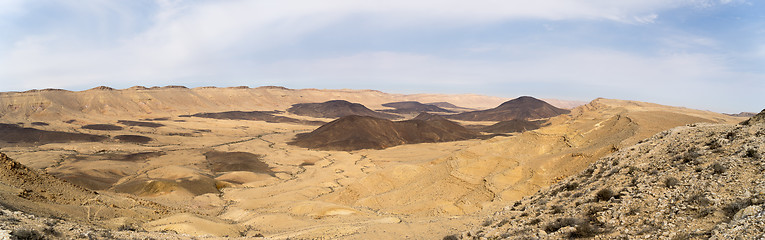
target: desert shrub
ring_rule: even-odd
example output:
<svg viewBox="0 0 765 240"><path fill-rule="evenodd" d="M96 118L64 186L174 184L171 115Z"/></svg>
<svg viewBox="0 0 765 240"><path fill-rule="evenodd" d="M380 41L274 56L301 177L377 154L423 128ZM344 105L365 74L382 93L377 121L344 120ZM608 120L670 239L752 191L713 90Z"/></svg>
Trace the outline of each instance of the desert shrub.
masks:
<svg viewBox="0 0 765 240"><path fill-rule="evenodd" d="M673 177L667 177L664 182L664 186L668 188L673 188L678 185L679 185L680 181L677 178Z"/></svg>
<svg viewBox="0 0 765 240"><path fill-rule="evenodd" d="M549 223L544 227L544 231L548 233L556 232L557 231L561 228L569 226L575 226L585 221L582 221L584 220L573 218L559 218L554 221Z"/></svg>
<svg viewBox="0 0 765 240"><path fill-rule="evenodd" d="M530 221L525 224L527 225L536 225L540 223L541 221L542 220L538 218L534 218L536 219L533 219Z"/></svg>
<svg viewBox="0 0 765 240"><path fill-rule="evenodd" d="M443 240L459 240L458 236L454 234L452 235L448 235L444 237L443 236Z"/></svg>
<svg viewBox="0 0 765 240"><path fill-rule="evenodd" d="M607 201L611 199L611 198L615 196L615 193L611 190L607 188L603 188L605 189L602 189L596 193L596 199L599 201Z"/></svg>
<svg viewBox="0 0 765 240"><path fill-rule="evenodd" d="M571 182L567 183L564 187L565 190L567 191L571 191L577 189L579 187L579 183L577 182Z"/></svg>
<svg viewBox="0 0 765 240"><path fill-rule="evenodd" d="M483 221L481 225L481 226L486 227L491 225L492 223L493 222L489 219L487 219Z"/></svg>
<svg viewBox="0 0 765 240"><path fill-rule="evenodd" d="M510 222L508 219L504 219L498 223L497 226L497 227L501 227L505 225Z"/></svg>
<svg viewBox="0 0 765 240"><path fill-rule="evenodd" d="M703 218L708 216L714 213L714 210L711 208L702 208L701 210L700 208L696 214L696 217L699 218Z"/></svg>
<svg viewBox="0 0 765 240"><path fill-rule="evenodd" d="M680 156L679 156L678 160L681 160L683 164L684 163L689 163L698 164L697 159L702 155L697 152L696 153L696 148L691 148L686 152Z"/></svg>
<svg viewBox="0 0 765 240"><path fill-rule="evenodd" d="M136 231L136 230L135 226L134 226L130 224L122 224L124 225L120 225L118 228L119 231Z"/></svg>
<svg viewBox="0 0 765 240"><path fill-rule="evenodd" d="M713 140L712 140L706 144L709 148L709 149L714 150L722 147L722 145L715 139Z"/></svg>
<svg viewBox="0 0 765 240"><path fill-rule="evenodd" d="M632 215L636 215L641 209L640 207L631 207L627 213L627 215L632 216Z"/></svg>
<svg viewBox="0 0 765 240"><path fill-rule="evenodd" d="M18 230L13 230L10 234L12 239L21 240L40 240L45 239L42 234L37 231L38 230L28 229L16 229Z"/></svg>
<svg viewBox="0 0 765 240"><path fill-rule="evenodd" d="M678 233L673 237L670 239L674 240L688 240L692 239L691 235L687 233L684 233L680 232L682 233Z"/></svg>
<svg viewBox="0 0 765 240"><path fill-rule="evenodd" d="M62 234L59 232L55 230L55 228L49 226L42 229L42 233L48 236L60 237Z"/></svg>
<svg viewBox="0 0 765 240"><path fill-rule="evenodd" d="M552 212L552 214L556 214L563 213L563 207L559 205L554 205L550 207L550 209Z"/></svg>
<svg viewBox="0 0 765 240"><path fill-rule="evenodd" d="M712 169L714 174L721 174L726 172L727 170L727 168L723 165L720 163L713 163L715 164L711 165L711 169Z"/></svg>
<svg viewBox="0 0 765 240"><path fill-rule="evenodd" d="M595 228L590 223L586 222L583 222L575 226L575 230L569 234L569 237L574 238L588 238L597 235L597 232Z"/></svg>
<svg viewBox="0 0 765 240"><path fill-rule="evenodd" d="M712 203L711 201L702 194L700 193L699 193L692 195L688 200L688 202L701 206L707 206Z"/></svg>
<svg viewBox="0 0 765 240"><path fill-rule="evenodd" d="M753 149L748 149L745 156L750 158L759 159L761 156L757 150Z"/></svg>
<svg viewBox="0 0 765 240"><path fill-rule="evenodd" d="M732 202L722 208L723 212L730 218L731 218L739 211L751 205L751 201L747 199L741 199Z"/></svg>

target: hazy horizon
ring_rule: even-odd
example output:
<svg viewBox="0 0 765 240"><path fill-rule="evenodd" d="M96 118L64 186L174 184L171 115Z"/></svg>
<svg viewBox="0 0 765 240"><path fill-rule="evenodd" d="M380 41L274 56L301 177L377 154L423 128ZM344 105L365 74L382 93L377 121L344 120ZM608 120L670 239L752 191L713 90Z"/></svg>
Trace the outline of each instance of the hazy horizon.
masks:
<svg viewBox="0 0 765 240"><path fill-rule="evenodd" d="M393 1L377 3L338 0L318 2L306 1L276 2L252 1L172 1L168 0L115 2L105 1L33 1L9 0L0 2L0 29L5 33L0 43L0 91L23 91L33 89L56 88L78 91L102 85L120 89L137 85L150 86L181 85L191 87L214 86L282 86L290 88L351 89L370 89L393 93L469 93L511 98L523 95L554 99L588 101L599 97L634 100L727 113L758 112L765 106L765 8L761 2L740 0L614 1L543 1L527 2Z"/></svg>

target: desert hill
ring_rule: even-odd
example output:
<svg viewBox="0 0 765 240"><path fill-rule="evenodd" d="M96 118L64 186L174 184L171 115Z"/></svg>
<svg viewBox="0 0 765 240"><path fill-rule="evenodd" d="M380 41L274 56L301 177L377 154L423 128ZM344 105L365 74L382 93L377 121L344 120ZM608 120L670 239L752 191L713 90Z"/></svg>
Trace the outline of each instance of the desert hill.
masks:
<svg viewBox="0 0 765 240"><path fill-rule="evenodd" d="M394 102L382 104L382 106L386 107L395 108L393 109L386 109L381 111L403 114L417 114L421 112L431 112L450 113L454 113L454 111L449 110L433 105L427 104L423 104L419 102L413 101L406 101L402 102ZM454 108L458 108L455 105Z"/></svg>
<svg viewBox="0 0 765 240"><path fill-rule="evenodd" d="M468 112L447 116L451 119L473 121L503 121L517 119L525 120L547 118L569 113L568 110L557 108L541 100L532 97L524 96L503 103L497 107L492 109Z"/></svg>
<svg viewBox="0 0 765 240"><path fill-rule="evenodd" d="M302 103L293 105L287 109L287 112L298 115L320 118L337 118L351 115L364 116L386 119L396 119L401 117L396 115L383 113L374 111L359 103L353 103L343 100L332 100L321 103Z"/></svg>
<svg viewBox="0 0 765 240"><path fill-rule="evenodd" d="M298 135L292 144L299 146L313 149L336 150L382 149L398 145L417 143L455 141L476 138L478 134L466 129L460 125L438 116L423 113L411 120L394 122L389 120L365 116L354 115L342 117L318 128L312 132Z"/></svg>
<svg viewBox="0 0 765 240"><path fill-rule="evenodd" d="M765 235L765 177L762 173L765 169L765 138L761 137L765 129L765 124L753 118L746 127L728 124L694 124L675 128L658 134L644 141L599 159L583 171L548 187L531 196L522 199L491 216L473 230L461 234L463 238L472 239L585 238L592 237L610 239L746 239L760 238Z"/></svg>

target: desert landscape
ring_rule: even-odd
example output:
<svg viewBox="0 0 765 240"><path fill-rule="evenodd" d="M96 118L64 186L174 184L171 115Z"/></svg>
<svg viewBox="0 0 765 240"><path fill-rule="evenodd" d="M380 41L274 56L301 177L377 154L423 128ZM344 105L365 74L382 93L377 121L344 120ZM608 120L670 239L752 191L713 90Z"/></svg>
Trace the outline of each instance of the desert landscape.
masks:
<svg viewBox="0 0 765 240"><path fill-rule="evenodd" d="M0 0L0 240L107 239L144 240L175 239L440 239L444 240L545 239L765 239L765 31L765 1L742 0L498 1L388 1L136 0L126 1Z"/></svg>
<svg viewBox="0 0 765 240"><path fill-rule="evenodd" d="M620 237L729 236L755 236L762 233L761 225L748 225L749 218L761 219L762 185L759 181L763 150L762 113L738 126L748 118L642 102L599 98L568 110L529 96L509 99L477 95L394 94L368 90L289 89L281 87L192 88L170 86L166 87L116 89L100 87L78 92L52 89L0 93L0 150L3 162L0 198L5 213L0 217L0 227L8 237L23 234L52 238L142 239L233 238L302 239L413 239L524 237L554 238L572 236L616 238ZM654 204L680 204L694 192L704 207L670 206L684 210L672 214L691 215L703 210L706 217L682 222L670 214L660 225L653 216ZM670 228L689 225L696 229L667 235ZM594 210L590 218L575 215ZM732 210L729 204L748 201ZM607 187L611 196L600 196Z"/></svg>

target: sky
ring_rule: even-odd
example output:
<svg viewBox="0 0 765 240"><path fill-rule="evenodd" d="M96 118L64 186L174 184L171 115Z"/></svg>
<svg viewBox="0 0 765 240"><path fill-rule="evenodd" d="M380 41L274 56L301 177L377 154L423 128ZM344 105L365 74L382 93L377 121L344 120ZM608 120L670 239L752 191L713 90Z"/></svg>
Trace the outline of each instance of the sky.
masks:
<svg viewBox="0 0 765 240"><path fill-rule="evenodd" d="M588 101L600 97L643 101L726 113L757 112L765 108L765 0L473 0L424 0L412 1L322 0L269 1L259 0L128 0L0 0L0 92L48 88L83 90L102 85L113 87L184 85L189 87L212 86L284 86L289 88L372 89L393 93L470 93L512 98L523 95L547 98Z"/></svg>

